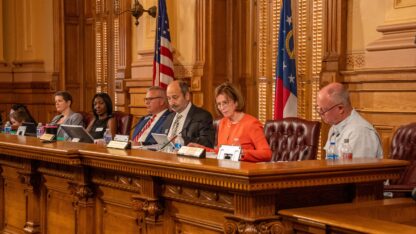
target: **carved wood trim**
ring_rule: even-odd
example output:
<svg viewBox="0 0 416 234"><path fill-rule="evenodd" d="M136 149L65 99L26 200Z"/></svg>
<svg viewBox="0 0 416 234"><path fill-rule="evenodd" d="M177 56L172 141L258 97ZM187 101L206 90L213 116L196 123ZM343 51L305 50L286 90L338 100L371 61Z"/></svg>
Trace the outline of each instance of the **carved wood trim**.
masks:
<svg viewBox="0 0 416 234"><path fill-rule="evenodd" d="M247 184L244 177L241 177L241 182L236 182L237 178L225 178L221 176L206 176L204 172L199 171L196 173L193 171L178 173L172 170L160 170L160 168L150 166L133 166L121 165L117 163L104 162L86 159L82 159L84 165L104 169L112 170L140 175L145 175L155 177L160 177L166 179L173 179L177 181L182 181L205 185L215 186L221 188L225 188L240 191L253 191L270 190L286 188L303 187L322 185L341 184L346 183L370 181L382 181L388 179L394 179L399 178L401 171L398 169L390 169L390 173L377 173L377 170L373 171L368 171L364 174L347 176L340 178L333 178L329 175L337 172L329 173L326 175L319 175L323 177L308 177L306 174L298 175L306 178L302 179L297 179L293 181L288 180L287 175L285 175L285 180L279 181L281 179L278 175L274 181L275 182L254 182Z"/></svg>
<svg viewBox="0 0 416 234"><path fill-rule="evenodd" d="M249 220L234 216L226 216L227 220L224 224L224 233L228 234L247 233L262 233L281 234L285 234L290 233L291 227L286 223L281 221L279 216L268 217L264 217L259 219L253 220Z"/></svg>
<svg viewBox="0 0 416 234"><path fill-rule="evenodd" d="M233 195L222 192L203 189L198 189L200 188L181 186L183 185L166 184L163 189L162 196L173 200L180 201L192 204L230 211L233 211Z"/></svg>
<svg viewBox="0 0 416 234"><path fill-rule="evenodd" d="M54 163L70 165L79 165L81 164L81 160L76 156L73 158L67 158L57 157L57 154L48 154L45 152L41 152L37 153L32 151L20 151L5 149L3 147L0 151L1 154L11 155L27 159L31 159L50 162Z"/></svg>

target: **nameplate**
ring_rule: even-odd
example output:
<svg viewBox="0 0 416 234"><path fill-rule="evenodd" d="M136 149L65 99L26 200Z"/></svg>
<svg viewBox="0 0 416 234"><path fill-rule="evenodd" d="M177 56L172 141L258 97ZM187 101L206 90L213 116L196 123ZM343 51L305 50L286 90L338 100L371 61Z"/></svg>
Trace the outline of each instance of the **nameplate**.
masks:
<svg viewBox="0 0 416 234"><path fill-rule="evenodd" d="M117 135L119 134L115 135L114 140L115 141L124 142L128 142L129 140L129 135Z"/></svg>
<svg viewBox="0 0 416 234"><path fill-rule="evenodd" d="M19 126L17 130L17 135L22 136L24 136L26 131L27 126Z"/></svg>
<svg viewBox="0 0 416 234"><path fill-rule="evenodd" d="M50 134L47 133L43 134L40 138L40 140L47 141L53 141L55 137L55 136L54 134Z"/></svg>
<svg viewBox="0 0 416 234"><path fill-rule="evenodd" d="M228 159L232 161L239 161L241 153L241 146L223 145L222 145L219 150L217 159Z"/></svg>
<svg viewBox="0 0 416 234"><path fill-rule="evenodd" d="M182 156L186 156L198 158L205 158L205 149L196 147L182 146L179 150L177 154Z"/></svg>
<svg viewBox="0 0 416 234"><path fill-rule="evenodd" d="M128 147L129 143L130 142L126 142L116 141L113 140L111 141L107 144L107 148L123 149L126 149Z"/></svg>
<svg viewBox="0 0 416 234"><path fill-rule="evenodd" d="M72 138L71 142L80 142L80 138Z"/></svg>

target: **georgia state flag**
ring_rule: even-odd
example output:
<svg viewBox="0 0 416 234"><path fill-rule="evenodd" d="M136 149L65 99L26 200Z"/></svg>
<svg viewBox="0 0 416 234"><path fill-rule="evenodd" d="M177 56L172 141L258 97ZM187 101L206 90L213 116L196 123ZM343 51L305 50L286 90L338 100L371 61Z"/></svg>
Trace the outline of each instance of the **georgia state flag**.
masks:
<svg viewBox="0 0 416 234"><path fill-rule="evenodd" d="M285 117L297 117L297 93L296 70L295 52L293 28L293 23L291 11L291 0L283 0L281 10L280 26L278 42L278 57L276 63L276 83L274 113L274 119L281 119Z"/></svg>

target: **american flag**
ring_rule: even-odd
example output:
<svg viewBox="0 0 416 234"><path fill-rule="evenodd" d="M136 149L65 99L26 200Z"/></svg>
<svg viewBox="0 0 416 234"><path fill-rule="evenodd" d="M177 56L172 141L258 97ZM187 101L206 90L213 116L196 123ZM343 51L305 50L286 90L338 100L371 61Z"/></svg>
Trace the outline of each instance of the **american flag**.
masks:
<svg viewBox="0 0 416 234"><path fill-rule="evenodd" d="M158 14L156 30L155 50L153 66L153 85L162 87L166 88L169 83L174 79L174 72L172 51L168 17L167 12L166 4L165 0L158 0Z"/></svg>
<svg viewBox="0 0 416 234"><path fill-rule="evenodd" d="M285 117L297 117L297 91L296 72L295 49L294 44L293 23L291 11L291 0L282 0L283 6L281 7L280 24L278 43L278 56L276 64L276 83L274 111L274 119L281 119Z"/></svg>

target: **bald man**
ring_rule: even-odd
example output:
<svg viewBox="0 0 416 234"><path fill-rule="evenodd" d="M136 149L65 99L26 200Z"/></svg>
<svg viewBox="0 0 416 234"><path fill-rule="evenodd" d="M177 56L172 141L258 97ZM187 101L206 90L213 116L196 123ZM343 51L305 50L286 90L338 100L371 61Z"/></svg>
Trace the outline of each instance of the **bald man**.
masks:
<svg viewBox="0 0 416 234"><path fill-rule="evenodd" d="M180 133L183 138L186 146L191 142L206 146L207 147L213 148L214 144L214 138L215 134L213 124L213 120L211 114L207 111L192 104L190 100L191 98L189 88L186 82L177 80L170 83L167 88L167 97L170 108L175 111L168 116L164 124L164 129L170 139Z"/></svg>
<svg viewBox="0 0 416 234"><path fill-rule="evenodd" d="M335 141L335 143L338 149L343 145L345 139L349 139L349 143L353 151L353 158L361 158L366 157L373 158L377 157L382 158L383 153L379 136L373 126L356 112L351 105L349 94L348 90L341 83L331 83L318 91L317 102L317 110L324 122L331 125L328 136L328 139L324 148L328 150L331 140Z"/></svg>

